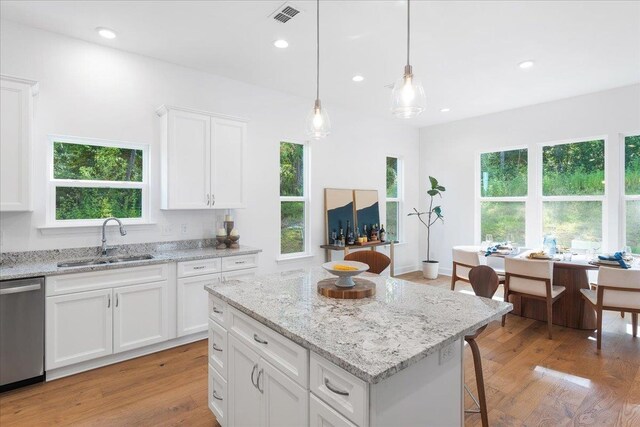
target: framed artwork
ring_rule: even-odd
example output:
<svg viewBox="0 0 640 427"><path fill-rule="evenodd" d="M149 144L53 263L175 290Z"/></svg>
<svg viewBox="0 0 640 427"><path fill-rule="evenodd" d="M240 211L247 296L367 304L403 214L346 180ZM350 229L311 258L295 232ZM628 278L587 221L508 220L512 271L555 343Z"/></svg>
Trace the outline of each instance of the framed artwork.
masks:
<svg viewBox="0 0 640 427"><path fill-rule="evenodd" d="M338 234L341 227L346 234L347 221L354 225L354 201L353 190L349 189L337 189L325 188L325 194L326 230L325 237L328 245L331 243L330 239L331 233L335 230Z"/></svg>
<svg viewBox="0 0 640 427"><path fill-rule="evenodd" d="M366 224L368 228L376 224L380 225L380 217L378 197L378 190L353 190L356 215L356 225L362 232L362 226Z"/></svg>

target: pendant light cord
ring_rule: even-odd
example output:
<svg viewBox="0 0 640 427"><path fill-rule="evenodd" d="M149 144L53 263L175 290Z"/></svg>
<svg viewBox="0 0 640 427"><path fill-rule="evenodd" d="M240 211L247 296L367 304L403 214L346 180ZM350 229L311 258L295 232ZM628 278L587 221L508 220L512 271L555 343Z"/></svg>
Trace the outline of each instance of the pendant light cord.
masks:
<svg viewBox="0 0 640 427"><path fill-rule="evenodd" d="M407 65L410 65L410 0L407 0Z"/></svg>
<svg viewBox="0 0 640 427"><path fill-rule="evenodd" d="M316 88L317 86L316 100L319 99L319 81L320 81L319 77L320 67L319 69L320 55L320 45L319 38L320 34L319 25L319 0L317 0L317 34L316 33L317 38L316 42L317 48L317 75Z"/></svg>

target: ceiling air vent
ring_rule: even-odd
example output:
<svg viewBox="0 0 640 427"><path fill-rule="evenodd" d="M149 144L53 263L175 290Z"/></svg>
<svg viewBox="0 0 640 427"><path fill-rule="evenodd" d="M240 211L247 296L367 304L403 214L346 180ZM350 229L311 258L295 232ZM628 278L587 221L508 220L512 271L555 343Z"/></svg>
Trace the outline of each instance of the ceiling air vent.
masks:
<svg viewBox="0 0 640 427"><path fill-rule="evenodd" d="M285 23L300 13L300 11L291 6L285 3L279 7L275 12L270 15L275 20L281 23Z"/></svg>

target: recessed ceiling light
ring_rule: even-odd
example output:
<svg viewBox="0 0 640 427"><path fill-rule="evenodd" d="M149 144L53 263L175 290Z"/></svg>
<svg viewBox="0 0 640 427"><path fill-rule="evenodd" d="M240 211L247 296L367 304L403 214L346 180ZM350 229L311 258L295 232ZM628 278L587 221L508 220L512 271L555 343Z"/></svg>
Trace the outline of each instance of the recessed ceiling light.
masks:
<svg viewBox="0 0 640 427"><path fill-rule="evenodd" d="M534 65L534 61L530 60L528 60L520 63L519 66L521 69L526 69L530 68Z"/></svg>
<svg viewBox="0 0 640 427"><path fill-rule="evenodd" d="M287 48L289 45L289 44L286 40L282 39L277 39L279 40L274 41L274 46L281 49Z"/></svg>
<svg viewBox="0 0 640 427"><path fill-rule="evenodd" d="M440 112L447 113L445 112L449 112L451 111L450 108L442 108L441 107Z"/></svg>
<svg viewBox="0 0 640 427"><path fill-rule="evenodd" d="M352 77L352 80L355 82L362 82L364 79L365 78L361 75L356 75Z"/></svg>
<svg viewBox="0 0 640 427"><path fill-rule="evenodd" d="M99 27L95 29L101 37L108 39L112 39L116 38L116 33L112 30L107 28L101 27Z"/></svg>

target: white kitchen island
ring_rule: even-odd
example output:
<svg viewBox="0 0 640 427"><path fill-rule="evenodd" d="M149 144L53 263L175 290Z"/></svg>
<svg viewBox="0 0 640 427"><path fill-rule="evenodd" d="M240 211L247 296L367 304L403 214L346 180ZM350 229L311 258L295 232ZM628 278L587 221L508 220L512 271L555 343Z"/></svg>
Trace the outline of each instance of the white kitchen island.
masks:
<svg viewBox="0 0 640 427"><path fill-rule="evenodd" d="M513 309L510 304L390 278L370 275L366 278L377 283L376 296L360 300L337 300L320 296L316 290L317 282L332 275L319 268L307 272L284 273L205 286L209 295L209 406L221 425L241 427L326 426L462 426L463 419L463 337Z"/></svg>

